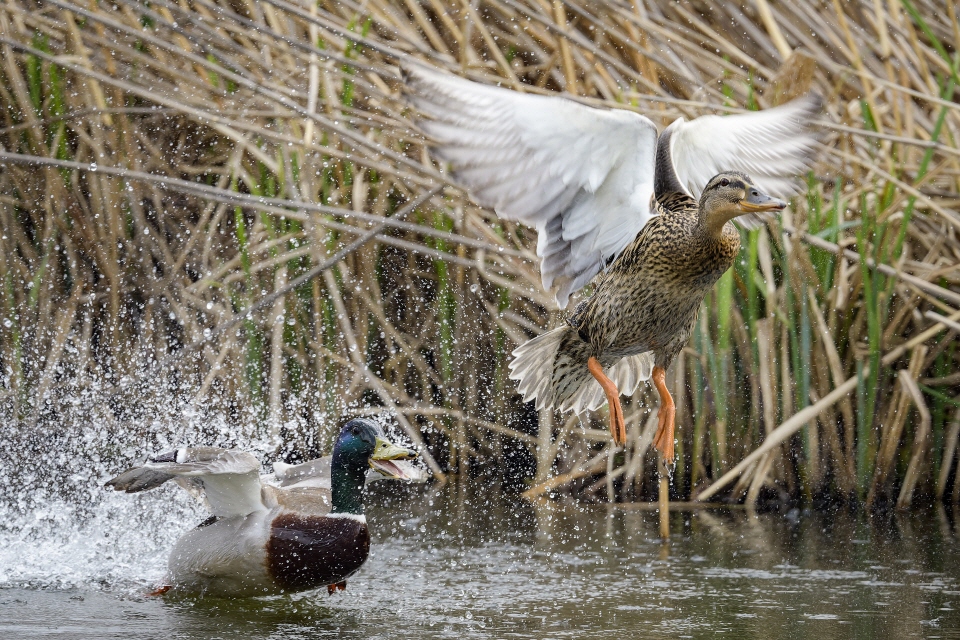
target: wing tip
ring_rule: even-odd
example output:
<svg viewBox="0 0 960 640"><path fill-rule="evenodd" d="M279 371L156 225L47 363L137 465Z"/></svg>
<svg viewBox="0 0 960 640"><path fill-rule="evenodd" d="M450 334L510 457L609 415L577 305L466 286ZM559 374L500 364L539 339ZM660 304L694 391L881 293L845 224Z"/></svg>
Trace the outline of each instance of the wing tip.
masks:
<svg viewBox="0 0 960 640"><path fill-rule="evenodd" d="M412 58L408 58L400 61L399 66L401 80L406 85L427 80L430 75L438 75L438 72L418 60Z"/></svg>
<svg viewBox="0 0 960 640"><path fill-rule="evenodd" d="M825 103L824 97L817 90L813 90L799 97L795 100L806 111L812 115L815 115L821 112Z"/></svg>

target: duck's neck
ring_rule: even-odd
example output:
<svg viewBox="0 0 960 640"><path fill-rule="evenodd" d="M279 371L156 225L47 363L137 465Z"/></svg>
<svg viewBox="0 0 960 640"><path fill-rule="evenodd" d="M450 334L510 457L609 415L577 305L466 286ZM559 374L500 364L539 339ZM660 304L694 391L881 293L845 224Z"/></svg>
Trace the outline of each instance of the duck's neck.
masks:
<svg viewBox="0 0 960 640"><path fill-rule="evenodd" d="M710 205L707 200L707 194L705 193L698 202L696 233L705 239L713 239L718 242L724 234L724 228L727 222L737 215L735 212L729 212L725 210L716 208Z"/></svg>
<svg viewBox="0 0 960 640"><path fill-rule="evenodd" d="M701 214L698 218L695 230L695 235L702 241L709 244L728 244L733 236L739 237L736 227L728 220L709 218Z"/></svg>
<svg viewBox="0 0 960 640"><path fill-rule="evenodd" d="M716 230L709 225L705 224L702 218L693 231L693 241L696 249L690 253L696 258L689 262L689 266L698 282L705 286L709 287L728 269L733 265L740 248L740 237L739 233L733 224L725 223Z"/></svg>
<svg viewBox="0 0 960 640"><path fill-rule="evenodd" d="M366 474L366 466L352 459L348 455L335 452L331 464L332 513L363 515L363 491Z"/></svg>

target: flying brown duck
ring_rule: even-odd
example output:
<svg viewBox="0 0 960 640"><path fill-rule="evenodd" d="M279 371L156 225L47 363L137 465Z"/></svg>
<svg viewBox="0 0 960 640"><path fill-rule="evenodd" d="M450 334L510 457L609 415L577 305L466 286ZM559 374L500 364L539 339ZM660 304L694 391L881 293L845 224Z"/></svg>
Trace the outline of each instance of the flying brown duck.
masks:
<svg viewBox="0 0 960 640"><path fill-rule="evenodd" d="M782 210L787 204L772 196L787 197L798 192L798 176L806 171L815 140L808 127L820 101L812 95L773 109L728 117L706 116L687 122L678 118L660 136L650 119L628 110L598 110L563 98L531 95L483 85L411 64L403 70L408 95L416 108L428 118L418 124L431 139L436 156L450 164L455 176L479 205L493 208L500 218L522 221L537 228L543 285L564 309L571 294L593 280L595 293L578 305L565 324L516 348L510 371L526 401L535 400L538 409L555 407L580 413L608 402L611 434L618 445L626 439L619 393L632 394L642 380L652 378L660 396L659 423L654 444L668 462L673 462L675 407L665 383L665 371L688 341L703 297L734 261L741 243L732 218L750 226L761 213Z"/></svg>

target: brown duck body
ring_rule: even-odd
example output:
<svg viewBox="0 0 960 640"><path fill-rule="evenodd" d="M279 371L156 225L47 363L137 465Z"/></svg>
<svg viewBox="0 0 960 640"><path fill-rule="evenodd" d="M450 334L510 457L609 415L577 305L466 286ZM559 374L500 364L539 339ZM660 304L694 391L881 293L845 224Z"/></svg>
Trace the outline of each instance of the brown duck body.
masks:
<svg viewBox="0 0 960 640"><path fill-rule="evenodd" d="M605 401L604 393L588 369L589 358L595 358L622 392L631 395L641 381L649 378L654 367L667 369L689 339L700 305L708 291L732 265L740 249L740 237L735 227L728 222L713 231L698 203L685 194L671 193L657 200L657 213L605 270L594 279L595 290L592 296L579 304L563 326L543 334L517 349L513 377L520 379L519 389L526 397L536 397L538 407L553 407L578 412L596 409Z"/></svg>
<svg viewBox="0 0 960 640"><path fill-rule="evenodd" d="M691 197L671 193L670 199L657 203L658 216L652 219L603 274L598 277L594 294L578 306L568 320L579 339L589 347L589 355L596 357L605 368L613 366L619 359L649 351L653 352L656 366L667 368L689 339L701 302L718 279L732 266L740 248L740 235L729 221L715 234L701 217L698 205Z"/></svg>
<svg viewBox="0 0 960 640"><path fill-rule="evenodd" d="M545 333L516 349L511 375L526 398L536 399L538 408L552 407L580 412L597 408L606 400L610 408L611 434L619 445L627 440L619 394L632 394L642 380L651 379L660 394L661 403L654 443L669 464L673 459L676 408L665 382L666 371L690 337L701 304L707 292L732 265L740 249L739 233L729 221L743 213L782 209L786 204L761 193L744 173L725 172L712 178L698 201L673 189L659 195L653 209L656 213L595 280L595 293L577 307L566 325Z"/></svg>
<svg viewBox="0 0 960 640"><path fill-rule="evenodd" d="M740 235L729 221L712 230L697 201L684 194L671 193L657 200L657 213L607 268L595 277L593 295L579 304L563 326L543 334L517 349L513 377L520 380L519 390L527 397L536 397L538 407L552 407L579 412L598 408L605 400L604 393L587 367L589 358L595 358L622 392L631 395L642 380L648 379L654 366L666 370L690 337L700 304L713 285L733 264L740 249Z"/></svg>

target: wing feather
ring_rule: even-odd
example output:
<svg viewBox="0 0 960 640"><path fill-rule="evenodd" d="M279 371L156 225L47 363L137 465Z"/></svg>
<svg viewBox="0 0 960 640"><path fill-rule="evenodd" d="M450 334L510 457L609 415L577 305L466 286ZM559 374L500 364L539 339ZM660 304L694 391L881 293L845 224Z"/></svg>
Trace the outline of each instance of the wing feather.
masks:
<svg viewBox="0 0 960 640"><path fill-rule="evenodd" d="M565 307L571 293L586 284L611 257L618 255L652 217L651 211L657 131L650 119L626 110L597 110L563 98L532 95L480 84L417 66L404 68L409 100L427 118L418 124L434 143L437 157L450 163L456 177L479 205L493 208L499 217L526 223L538 229L542 279L546 290L554 290L559 307Z"/></svg>
<svg viewBox="0 0 960 640"><path fill-rule="evenodd" d="M812 119L820 109L820 96L811 94L781 106L761 111L728 116L707 115L688 122L680 118L665 130L662 140L669 145L669 166L661 161L658 169L672 169L676 180L688 194L697 199L710 179L722 171L737 170L747 173L762 190L776 197L788 198L799 193L801 184L798 178L809 169L816 139L811 129Z"/></svg>
<svg viewBox="0 0 960 640"><path fill-rule="evenodd" d="M246 452L210 447L192 447L179 449L150 458L143 468L177 477L190 478L202 483L207 502L213 515L224 517L249 514L267 508L263 501L259 474L260 464L256 457Z"/></svg>

